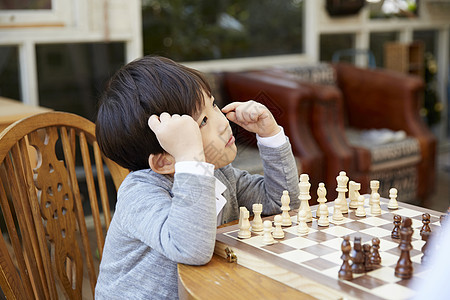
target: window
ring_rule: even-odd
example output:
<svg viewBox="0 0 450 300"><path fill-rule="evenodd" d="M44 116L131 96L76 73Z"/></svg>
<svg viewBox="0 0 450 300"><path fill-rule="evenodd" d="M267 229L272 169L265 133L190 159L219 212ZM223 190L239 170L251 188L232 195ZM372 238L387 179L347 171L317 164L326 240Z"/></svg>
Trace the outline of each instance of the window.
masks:
<svg viewBox="0 0 450 300"><path fill-rule="evenodd" d="M31 9L51 9L52 5L51 0L4 0L0 2L0 9L14 10Z"/></svg>
<svg viewBox="0 0 450 300"><path fill-rule="evenodd" d="M303 0L220 0L216 1L204 0L165 0L142 0L144 54L156 54L166 56L179 61L191 61L261 56L299 53L303 51L302 31L303 15Z"/></svg>
<svg viewBox="0 0 450 300"><path fill-rule="evenodd" d="M398 40L398 33L394 32L374 32L370 34L370 45L369 47L375 58L376 66L380 68L384 68L384 47L385 43L389 42L393 42Z"/></svg>
<svg viewBox="0 0 450 300"><path fill-rule="evenodd" d="M334 54L341 50L351 49L354 48L355 42L355 36L352 34L322 34L320 37L320 61L331 62ZM339 61L344 61L354 63L354 57L346 55L346 56L339 57Z"/></svg>
<svg viewBox="0 0 450 300"><path fill-rule="evenodd" d="M38 76L38 84L40 105L58 110L70 112L80 115L92 120L95 120L96 111L98 99L103 89L106 82L113 74L117 70L124 64L125 56L124 43L75 43L73 44L48 44L36 46L36 53Z"/></svg>
<svg viewBox="0 0 450 300"><path fill-rule="evenodd" d="M20 81L18 55L18 46L0 46L0 96L1 96L17 100L21 99L20 92Z"/></svg>

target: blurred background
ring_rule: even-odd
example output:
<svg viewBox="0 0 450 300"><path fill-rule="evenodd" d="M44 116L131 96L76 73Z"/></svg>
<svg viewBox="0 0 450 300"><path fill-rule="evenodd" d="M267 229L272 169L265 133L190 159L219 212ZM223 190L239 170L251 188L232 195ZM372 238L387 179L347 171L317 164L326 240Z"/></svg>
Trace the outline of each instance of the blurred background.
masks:
<svg viewBox="0 0 450 300"><path fill-rule="evenodd" d="M325 62L346 61L361 67L374 68L388 68L419 76L424 80L426 87L420 112L423 120L438 139L438 152L443 155L443 166L450 171L450 162L447 154L450 148L450 120L449 113L450 91L449 71L450 67L450 0L207 0L0 0L0 96L21 101L26 104L76 113L94 121L98 98L108 78L124 64L143 55L152 54L162 55L206 72L236 71L277 66L292 66Z"/></svg>

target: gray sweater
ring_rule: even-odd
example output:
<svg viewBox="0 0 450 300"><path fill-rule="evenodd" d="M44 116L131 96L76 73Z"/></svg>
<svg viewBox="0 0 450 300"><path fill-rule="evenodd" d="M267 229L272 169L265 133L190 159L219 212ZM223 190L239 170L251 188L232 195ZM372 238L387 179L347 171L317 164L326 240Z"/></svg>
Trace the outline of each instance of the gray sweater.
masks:
<svg viewBox="0 0 450 300"><path fill-rule="evenodd" d="M96 299L178 299L177 278L177 263L200 265L208 263L212 256L214 249L217 222L215 202L215 177L185 173L177 173L173 176L161 175L147 169L130 173L119 188L116 209L107 235L96 288ZM263 215L280 214L282 190L288 190L291 197L291 210L299 207L298 175L290 144L287 142L278 148L271 148L259 145L260 152L264 168L264 176L251 174L228 165L215 171L213 175L227 187L222 195L228 200L222 211L222 224L239 218L239 206L245 206L251 212L253 203L263 203Z"/></svg>

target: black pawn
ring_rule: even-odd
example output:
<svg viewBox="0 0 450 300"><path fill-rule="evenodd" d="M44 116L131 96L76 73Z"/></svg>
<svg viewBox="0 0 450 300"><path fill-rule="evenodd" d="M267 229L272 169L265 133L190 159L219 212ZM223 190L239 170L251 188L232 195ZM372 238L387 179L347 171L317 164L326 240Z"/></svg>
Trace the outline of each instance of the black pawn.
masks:
<svg viewBox="0 0 450 300"><path fill-rule="evenodd" d="M343 241L341 245L342 254L341 258L343 261L342 265L339 271L338 276L340 279L348 280L352 280L353 276L352 269L349 263L350 256L350 252L352 248L350 243L349 240L349 236L345 236Z"/></svg>
<svg viewBox="0 0 450 300"><path fill-rule="evenodd" d="M391 237L394 239L400 239L400 236L399 231L402 219L403 218L399 215L394 215L393 219L394 219L393 223L394 225L393 232L392 230Z"/></svg>
<svg viewBox="0 0 450 300"><path fill-rule="evenodd" d="M371 245L369 244L364 244L363 247L364 259L365 271L367 272L373 270L373 267L372 267L370 258L371 254Z"/></svg>
<svg viewBox="0 0 450 300"><path fill-rule="evenodd" d="M413 248L411 244L411 239L413 232L412 226L412 222L410 218L404 218L400 231L401 240L399 247L401 251L400 257L397 263L395 270L395 276L404 279L408 279L412 277L413 273L413 267L412 262L410 258L410 250Z"/></svg>
<svg viewBox="0 0 450 300"><path fill-rule="evenodd" d="M356 274L364 273L365 271L365 258L363 250L362 251L361 237L355 237L354 240L354 244L353 249L350 254L350 255L352 262L352 272Z"/></svg>
<svg viewBox="0 0 450 300"><path fill-rule="evenodd" d="M373 269L377 268L381 266L381 257L379 253L379 247L380 242L379 238L376 238L376 237L372 239L372 252L370 257L370 261Z"/></svg>
<svg viewBox="0 0 450 300"><path fill-rule="evenodd" d="M422 214L422 221L423 225L420 231L420 234L425 231L427 232L431 232L431 229L429 225L430 221L430 214L426 213Z"/></svg>

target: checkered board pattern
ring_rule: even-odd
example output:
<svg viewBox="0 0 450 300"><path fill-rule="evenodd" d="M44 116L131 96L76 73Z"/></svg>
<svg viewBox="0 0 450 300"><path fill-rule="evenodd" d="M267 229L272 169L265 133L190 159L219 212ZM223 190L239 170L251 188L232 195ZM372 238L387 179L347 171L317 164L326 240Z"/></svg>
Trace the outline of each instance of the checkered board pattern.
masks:
<svg viewBox="0 0 450 300"><path fill-rule="evenodd" d="M344 215L344 220L337 222L332 220L334 202L328 203L330 225L326 227L319 227L315 215L317 206L312 207L313 221L308 223L309 231L306 235L297 233L298 226L296 212L291 212L293 224L289 227L283 227L285 234L284 239L275 239L275 244L265 246L262 242L263 235L254 233L247 239L238 238L238 225L231 226L218 229L217 240L236 252L241 248L265 261L275 264L292 272L303 276L307 276L325 286L349 296L359 299L407 299L414 295L414 290L409 286L414 286L414 281L426 277L427 269L421 262L422 253L421 249L425 242L421 240L420 234L422 214L427 211L431 216L430 226L432 231L439 230L440 225L439 218L441 213L399 202L399 209L389 211L387 207L388 199L381 198L382 215L374 216L370 215L369 195L366 195L365 208L367 213L367 217L356 217L354 209L349 209L349 213ZM350 235L352 247L355 235L361 237L362 244L371 243L372 237L378 237L380 241L380 255L382 259L381 268L362 274L353 274L353 280L349 281L338 279L338 272L342 263L341 254L341 244L345 235ZM412 241L413 248L410 253L414 269L413 279L403 280L394 275L396 265L400 255L398 247L400 240L392 239L393 219L394 214L412 218L414 231ZM238 263L245 265L242 261L237 253ZM284 282L274 275L273 279ZM273 216L262 220L273 220Z"/></svg>

